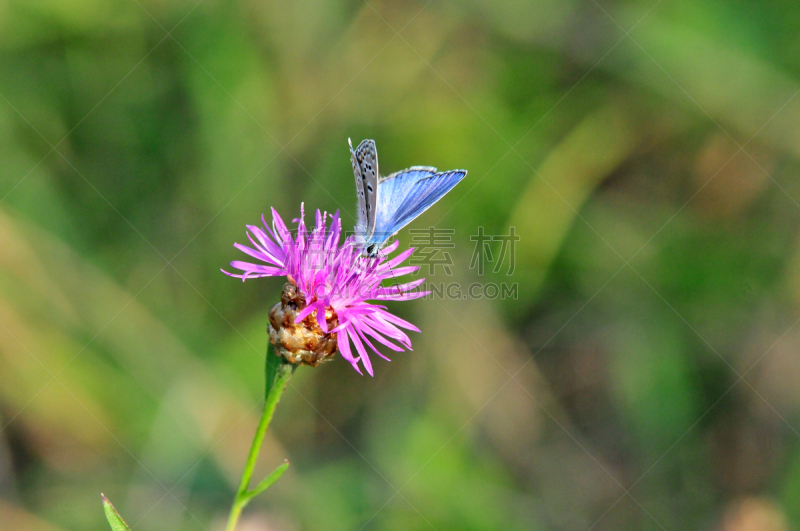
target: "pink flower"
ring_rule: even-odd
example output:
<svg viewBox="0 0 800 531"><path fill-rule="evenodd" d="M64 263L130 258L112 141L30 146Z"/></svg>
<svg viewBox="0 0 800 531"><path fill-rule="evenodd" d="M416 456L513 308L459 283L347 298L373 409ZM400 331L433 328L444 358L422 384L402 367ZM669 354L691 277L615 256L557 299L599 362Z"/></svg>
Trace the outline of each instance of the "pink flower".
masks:
<svg viewBox="0 0 800 531"><path fill-rule="evenodd" d="M424 278L398 285L395 278L418 271L418 266L396 267L414 253L413 247L388 260L388 255L399 247L398 240L389 245L376 257L363 256L351 235L340 246L341 224L338 211L331 217L330 230L327 226L328 215L316 211L314 228L309 231L305 227L303 205L301 205L301 217L297 220L297 234L294 238L277 212L272 208L273 221L271 229L262 215L263 228L247 225L248 237L253 247L235 243L235 247L267 265L238 261L231 262L231 267L241 270L242 274L222 273L243 279L271 276L286 276L304 297L307 305L294 319L298 322L313 314L324 334L335 334L341 354L361 375L360 361L369 374L373 375L372 365L366 347L382 358L390 360L376 349L373 340L395 351L411 350L411 340L400 328L420 332L414 325L388 312L385 306L373 304L366 301L410 300L425 296L430 292L411 291L424 282ZM338 318L338 326L328 331L325 309L332 309ZM381 281L391 278L395 285L381 287Z"/></svg>

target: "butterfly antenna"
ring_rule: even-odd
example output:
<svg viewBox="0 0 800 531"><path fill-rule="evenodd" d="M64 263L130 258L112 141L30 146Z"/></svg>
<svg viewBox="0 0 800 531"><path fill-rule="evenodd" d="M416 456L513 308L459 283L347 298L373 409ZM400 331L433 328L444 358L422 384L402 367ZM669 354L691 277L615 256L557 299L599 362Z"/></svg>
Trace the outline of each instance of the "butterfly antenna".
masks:
<svg viewBox="0 0 800 531"><path fill-rule="evenodd" d="M397 281L397 279L394 274L393 268L389 267L389 269L392 275L393 279L395 283L395 287L399 290L398 291L401 295L404 294ZM384 255L384 260L385 258L388 262L388 256Z"/></svg>

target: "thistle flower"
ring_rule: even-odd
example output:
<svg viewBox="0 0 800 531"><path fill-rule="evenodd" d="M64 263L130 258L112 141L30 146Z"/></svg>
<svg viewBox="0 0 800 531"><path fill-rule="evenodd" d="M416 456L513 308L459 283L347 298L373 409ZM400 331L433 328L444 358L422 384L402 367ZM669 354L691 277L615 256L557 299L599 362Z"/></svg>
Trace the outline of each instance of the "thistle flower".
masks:
<svg viewBox="0 0 800 531"><path fill-rule="evenodd" d="M268 265L239 261L232 261L230 266L243 272L235 274L222 270L224 274L243 279L272 276L286 276L288 280L280 300L270 311L270 341L275 345L276 353L293 363L315 366L332 358L337 350L361 375L360 362L369 374L374 375L367 348L382 358L390 360L376 349L373 340L395 351L411 350L411 340L401 329L420 331L414 325L388 312L385 306L373 304L366 301L410 300L421 297L429 292L411 291L425 281L421 278L398 286L395 278L418 271L418 266L396 267L414 253L413 247L390 259L390 255L400 244L396 240L375 257L363 256L351 235L340 246L341 224L338 211L332 216L328 227L328 214L316 211L314 229L306 230L302 204L301 215L297 220L297 235L293 237L278 213L272 208L272 227L261 216L264 228L248 225L248 238L253 247L235 243L236 248ZM391 286L381 286L382 281L391 278L396 284Z"/></svg>

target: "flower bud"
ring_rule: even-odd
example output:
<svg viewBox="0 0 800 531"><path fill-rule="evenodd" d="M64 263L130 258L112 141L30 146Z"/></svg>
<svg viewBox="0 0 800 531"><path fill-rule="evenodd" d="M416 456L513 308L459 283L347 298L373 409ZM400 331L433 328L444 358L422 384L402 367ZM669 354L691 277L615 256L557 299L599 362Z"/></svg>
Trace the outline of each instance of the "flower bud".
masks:
<svg viewBox="0 0 800 531"><path fill-rule="evenodd" d="M270 341L275 347L276 354L293 363L314 366L333 358L337 349L336 333L324 333L319 326L314 312L301 321L296 323L295 319L298 313L306 307L307 303L304 297L293 283L285 283L281 298L281 302L274 305L269 313L269 331ZM329 307L325 312L328 330L334 329L338 324L338 318L333 309Z"/></svg>

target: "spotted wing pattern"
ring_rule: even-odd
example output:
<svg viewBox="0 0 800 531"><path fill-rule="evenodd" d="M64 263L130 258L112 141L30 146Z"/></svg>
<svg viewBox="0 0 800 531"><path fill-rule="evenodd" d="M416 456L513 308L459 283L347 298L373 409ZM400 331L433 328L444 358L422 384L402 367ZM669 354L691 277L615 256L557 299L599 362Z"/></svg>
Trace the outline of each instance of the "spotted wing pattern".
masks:
<svg viewBox="0 0 800 531"><path fill-rule="evenodd" d="M359 225L356 230L359 236L368 241L374 232L376 223L378 194L378 163L376 147L374 140L363 140L355 150L350 146L352 163L355 176L359 210Z"/></svg>

